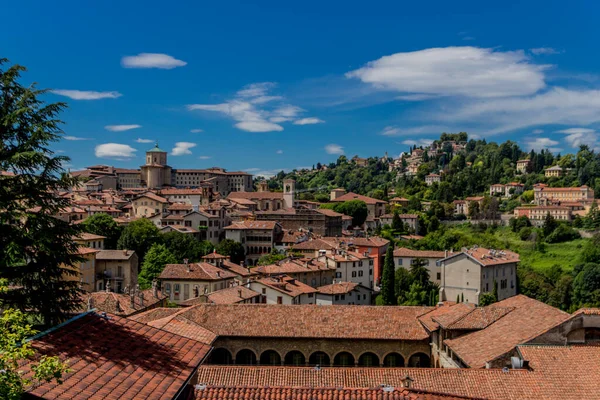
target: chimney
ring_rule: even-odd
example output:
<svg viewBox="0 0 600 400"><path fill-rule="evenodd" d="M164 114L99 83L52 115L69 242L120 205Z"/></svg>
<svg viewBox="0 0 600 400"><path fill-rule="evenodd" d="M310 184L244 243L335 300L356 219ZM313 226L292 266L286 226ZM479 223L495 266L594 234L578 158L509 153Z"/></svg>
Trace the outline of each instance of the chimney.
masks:
<svg viewBox="0 0 600 400"><path fill-rule="evenodd" d="M402 385L402 387L407 388L411 388L413 380L410 376L406 375L401 379Z"/></svg>
<svg viewBox="0 0 600 400"><path fill-rule="evenodd" d="M135 297L132 291L130 294L130 306L133 310L135 307Z"/></svg>
<svg viewBox="0 0 600 400"><path fill-rule="evenodd" d="M89 298L88 296L87 306L87 310L90 311L93 309L93 299L91 295L90 296Z"/></svg>
<svg viewBox="0 0 600 400"><path fill-rule="evenodd" d="M123 255L127 256L127 250L124 249L123 251Z"/></svg>
<svg viewBox="0 0 600 400"><path fill-rule="evenodd" d="M139 296L140 302L141 307L144 307L144 301L143 292L139 292Z"/></svg>
<svg viewBox="0 0 600 400"><path fill-rule="evenodd" d="M240 289L238 289L238 294L241 299L242 297L242 290Z"/></svg>
<svg viewBox="0 0 600 400"><path fill-rule="evenodd" d="M190 273L191 271L190 265L189 265L187 257L185 260L184 258L184 264L186 267L187 272Z"/></svg>
<svg viewBox="0 0 600 400"><path fill-rule="evenodd" d="M445 250L444 253L444 258L447 258L448 256L448 250Z"/></svg>
<svg viewBox="0 0 600 400"><path fill-rule="evenodd" d="M221 272L219 271L217 271L217 277L221 278L219 277L221 277Z"/></svg>
<svg viewBox="0 0 600 400"><path fill-rule="evenodd" d="M155 280L153 280L152 285L153 292L153 296L156 298L158 298L158 282Z"/></svg>

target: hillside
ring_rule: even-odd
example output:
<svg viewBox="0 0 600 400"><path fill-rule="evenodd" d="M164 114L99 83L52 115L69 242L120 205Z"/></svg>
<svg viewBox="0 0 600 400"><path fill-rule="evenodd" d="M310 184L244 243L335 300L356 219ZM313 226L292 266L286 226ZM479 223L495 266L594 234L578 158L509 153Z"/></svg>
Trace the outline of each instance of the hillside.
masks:
<svg viewBox="0 0 600 400"><path fill-rule="evenodd" d="M575 154L555 155L547 150L527 152L511 141L500 143L469 139L466 133L454 134L444 134L428 147L411 147L397 159L372 157L365 159L349 159L342 154L334 164L322 165L318 163L310 170L295 170L289 173L281 172L267 181L271 190L281 190L283 179L296 179L300 199L324 201L331 188L342 187L350 191L381 199L387 199L393 195L409 198L413 196L424 201L449 202L471 196L488 194L490 185L497 183L519 182L525 185L525 190L531 190L536 183L544 183L554 187L563 187L588 185L600 194L600 156L583 144ZM562 177L544 177L544 169L559 164L567 173ZM441 174L441 182L428 187L425 182L425 176L431 173ZM519 173L516 168L517 160L529 159L528 173Z"/></svg>

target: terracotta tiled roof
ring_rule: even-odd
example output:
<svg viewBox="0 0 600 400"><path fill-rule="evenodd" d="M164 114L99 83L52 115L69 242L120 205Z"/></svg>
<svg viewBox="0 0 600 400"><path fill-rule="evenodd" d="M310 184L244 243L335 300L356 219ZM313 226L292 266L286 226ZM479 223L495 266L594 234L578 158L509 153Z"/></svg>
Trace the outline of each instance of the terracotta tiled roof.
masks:
<svg viewBox="0 0 600 400"><path fill-rule="evenodd" d="M417 318L433 308L428 307L387 307L365 306L334 306L320 307L312 305L280 305L246 304L222 305L206 304L189 308L181 315L201 325L219 336L254 337L322 338L337 339L418 340L428 340L429 336ZM244 325L238 322L244 320ZM339 329L345 326L349 329Z"/></svg>
<svg viewBox="0 0 600 400"><path fill-rule="evenodd" d="M136 252L132 250L102 250L97 254L96 259L99 260L129 260Z"/></svg>
<svg viewBox="0 0 600 400"><path fill-rule="evenodd" d="M28 390L30 395L45 399L76 399L80 400L95 399L172 399L186 383L208 352L209 347L197 341L154 328L132 320L108 314L106 318L94 313L90 313L71 321L32 341L32 346L42 355L58 355L63 361L69 360L69 371L64 377L61 385L54 382L43 383ZM32 378L31 364L25 364L22 369L26 378Z"/></svg>
<svg viewBox="0 0 600 400"><path fill-rule="evenodd" d="M273 264L255 267L253 270L259 274L266 275L291 274L302 273L330 269L322 263L314 262L311 260L287 259Z"/></svg>
<svg viewBox="0 0 600 400"><path fill-rule="evenodd" d="M321 214L325 215L329 217L342 217L344 214L336 212L336 211L330 209L326 209L325 208L321 209L315 209L315 211Z"/></svg>
<svg viewBox="0 0 600 400"><path fill-rule="evenodd" d="M401 238L407 240L420 240L424 238L424 236L418 235L402 235Z"/></svg>
<svg viewBox="0 0 600 400"><path fill-rule="evenodd" d="M222 255L218 253L215 252L217 251L213 251L213 252L206 255L201 258L204 259L227 259L230 257L228 256Z"/></svg>
<svg viewBox="0 0 600 400"><path fill-rule="evenodd" d="M473 260L477 263L483 266L499 265L520 262L519 254L513 252L508 250L496 250L492 252L492 250L480 247L463 250L462 252L449 254L446 260L464 254L469 258Z"/></svg>
<svg viewBox="0 0 600 400"><path fill-rule="evenodd" d="M95 249L93 248L80 246L77 253L80 255L85 255L97 253L101 251L100 249Z"/></svg>
<svg viewBox="0 0 600 400"><path fill-rule="evenodd" d="M168 210L190 210L193 208L191 204L185 203L173 203L175 204L171 204L168 208Z"/></svg>
<svg viewBox="0 0 600 400"><path fill-rule="evenodd" d="M334 200L331 201L336 202L342 202L354 200L359 200L363 201L367 204L369 205L378 204L386 204L386 202L382 200L372 198L351 192L350 192L338 197Z"/></svg>
<svg viewBox="0 0 600 400"><path fill-rule="evenodd" d="M221 267L230 271L235 274L240 276L241 277L246 277L255 276L259 274L253 269L250 269L234 263L228 260L224 260L221 266Z"/></svg>
<svg viewBox="0 0 600 400"><path fill-rule="evenodd" d="M330 250L336 248L331 242L318 238L294 244L293 243L292 248L296 250Z"/></svg>
<svg viewBox="0 0 600 400"><path fill-rule="evenodd" d="M196 188L170 188L168 189L161 189L160 192L161 195L202 195L202 189Z"/></svg>
<svg viewBox="0 0 600 400"><path fill-rule="evenodd" d="M444 327L445 329L454 330L479 330L484 329L509 313L515 309L514 307L504 307L492 305L487 307L479 307L474 309L470 312Z"/></svg>
<svg viewBox="0 0 600 400"><path fill-rule="evenodd" d="M91 306L97 310L121 316L129 316L154 306L158 303L163 301L168 297L158 290L155 298L152 289L144 290L133 296L133 306L130 295L122 293L106 292L105 291L86 294L82 297L82 307L86 307L90 298L91 300ZM143 298L143 305L140 297L140 293Z"/></svg>
<svg viewBox="0 0 600 400"><path fill-rule="evenodd" d="M226 230L273 230L278 222L272 221L261 220L259 221L246 221L234 222L230 225L224 228Z"/></svg>
<svg viewBox="0 0 600 400"><path fill-rule="evenodd" d="M152 192L148 192L141 194L137 199L146 197L154 201L156 201L162 203L169 203L169 202L166 198L159 196Z"/></svg>
<svg viewBox="0 0 600 400"><path fill-rule="evenodd" d="M362 388L374 388L386 385L401 387L403 378L408 375L412 380L411 389L447 393L457 396L464 396L478 398L510 400L539 400L543 382L538 375L530 371L522 370L511 370L504 372L498 369L446 369L424 368L343 368L339 367L323 368L318 371L310 367L229 366L202 365L198 371L198 382L209 385L220 386L232 385L254 387L295 387L332 388L339 387ZM566 385L563 393L568 393L570 386ZM562 399L568 397L549 397L548 399Z"/></svg>
<svg viewBox="0 0 600 400"><path fill-rule="evenodd" d="M319 287L317 289L319 293L324 294L332 295L339 294L346 294L351 292L356 289L359 284L354 282L339 282Z"/></svg>
<svg viewBox="0 0 600 400"><path fill-rule="evenodd" d="M293 297L299 296L303 294L316 293L317 291L316 289L295 279L288 276L280 276L278 277L266 277L255 281L255 282L266 286L279 292L287 295Z"/></svg>
<svg viewBox="0 0 600 400"><path fill-rule="evenodd" d="M260 296L260 293L254 291L244 286L235 286L220 290L209 293L207 297L210 302L217 304L233 304L238 303Z"/></svg>
<svg viewBox="0 0 600 400"><path fill-rule="evenodd" d="M382 238L378 236L372 236L367 238L365 237L356 237L346 238L340 239L332 237L324 237L323 239L333 244L340 243L344 243L349 245L353 245L361 247L382 247L387 245L391 242L389 240Z"/></svg>
<svg viewBox="0 0 600 400"><path fill-rule="evenodd" d="M235 274L227 270L222 269L206 262L199 262L201 263L179 264L167 264L158 279L165 280L179 279L184 280L197 280L201 281L212 280L218 280L234 278ZM189 273L188 270L188 265L189 267Z"/></svg>
<svg viewBox="0 0 600 400"><path fill-rule="evenodd" d="M487 362L491 361L513 350L517 345L527 342L541 333L571 317L571 315L560 310L523 295L517 295L486 307L505 307L514 309L484 329L455 338L444 342L466 365L472 368L483 368Z"/></svg>
<svg viewBox="0 0 600 400"><path fill-rule="evenodd" d="M572 314L575 315L581 315L579 314L588 315L600 315L600 308L581 308Z"/></svg>
<svg viewBox="0 0 600 400"><path fill-rule="evenodd" d="M232 192L226 197L229 199L237 199L242 198L240 199L259 200L283 200L283 192Z"/></svg>
<svg viewBox="0 0 600 400"><path fill-rule="evenodd" d="M128 317L131 319L145 324L146 323L156 320L168 317L180 311L180 308L155 308L150 310Z"/></svg>
<svg viewBox="0 0 600 400"><path fill-rule="evenodd" d="M106 237L104 236L89 233L85 232L83 232L78 235L72 238L75 240L87 241L90 240L97 240L106 239Z"/></svg>
<svg viewBox="0 0 600 400"><path fill-rule="evenodd" d="M400 257L423 258L444 258L447 254L443 251L426 251L414 250L406 248L401 247L394 250L393 253L394 257ZM448 253L451 254L453 253Z"/></svg>
<svg viewBox="0 0 600 400"><path fill-rule="evenodd" d="M436 307L434 310L424 315L419 318L422 324L426 327L428 331L432 332L436 330L440 327L440 323L438 321L438 317L442 323L445 321L453 321L459 318L473 309L475 307L467 303L456 303L446 302L441 305Z"/></svg>
<svg viewBox="0 0 600 400"><path fill-rule="evenodd" d="M430 393L402 388L387 387L359 388L332 387L328 388L296 387L254 387L232 385L228 386L204 386L196 392L196 400L244 400L248 399L275 400L343 400L347 399L358 400L423 400L464 399L468 398L436 393Z"/></svg>

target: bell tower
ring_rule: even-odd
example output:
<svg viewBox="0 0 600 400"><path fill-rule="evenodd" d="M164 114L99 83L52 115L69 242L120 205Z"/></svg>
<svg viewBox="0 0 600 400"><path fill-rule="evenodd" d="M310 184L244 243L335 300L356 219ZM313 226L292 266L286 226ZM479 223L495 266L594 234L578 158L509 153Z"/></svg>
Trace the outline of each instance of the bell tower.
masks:
<svg viewBox="0 0 600 400"><path fill-rule="evenodd" d="M283 204L284 208L293 208L294 206L295 190L295 180L290 179L286 179L283 183Z"/></svg>

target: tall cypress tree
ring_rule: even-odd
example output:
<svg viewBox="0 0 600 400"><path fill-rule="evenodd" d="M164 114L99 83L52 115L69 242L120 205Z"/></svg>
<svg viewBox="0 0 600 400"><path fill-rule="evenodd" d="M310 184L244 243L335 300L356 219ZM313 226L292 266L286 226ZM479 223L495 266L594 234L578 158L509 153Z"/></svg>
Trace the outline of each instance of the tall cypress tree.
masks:
<svg viewBox="0 0 600 400"><path fill-rule="evenodd" d="M397 300L395 294L395 269L393 255L393 243L390 243L386 253L383 270L382 276L381 287L381 294L384 305L397 305Z"/></svg>
<svg viewBox="0 0 600 400"><path fill-rule="evenodd" d="M47 104L39 98L47 91L37 89L35 85L25 87L19 83L20 73L26 69L18 64L6 68L8 60L0 58L0 170L9 172L0 175L0 279L4 278L10 285L8 290L0 293L0 308L13 307L40 316L45 325L50 326L64 318L78 306L78 279L68 280L64 277L77 274L73 269L68 268L81 260L77 250L78 246L71 238L79 232L75 226L56 217L59 212L69 206L69 200L56 194L72 187L77 181L65 173L62 165L69 160L66 156L55 156L49 146L62 136L58 114L67 106L62 103Z"/></svg>

